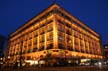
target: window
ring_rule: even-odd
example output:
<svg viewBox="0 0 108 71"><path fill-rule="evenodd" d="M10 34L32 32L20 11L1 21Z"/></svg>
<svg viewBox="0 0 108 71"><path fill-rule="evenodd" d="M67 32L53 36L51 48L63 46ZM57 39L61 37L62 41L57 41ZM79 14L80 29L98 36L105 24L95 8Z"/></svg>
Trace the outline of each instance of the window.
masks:
<svg viewBox="0 0 108 71"><path fill-rule="evenodd" d="M39 43L40 42L41 43L45 41L45 37L46 36L42 35L39 37L40 39Z"/></svg>
<svg viewBox="0 0 108 71"><path fill-rule="evenodd" d="M30 32L29 35L29 39L32 39L32 32Z"/></svg>
<svg viewBox="0 0 108 71"><path fill-rule="evenodd" d="M53 33L49 33L47 36L47 40L50 41L48 40L53 40Z"/></svg>
<svg viewBox="0 0 108 71"><path fill-rule="evenodd" d="M24 50L23 53L24 55L26 52L26 50Z"/></svg>
<svg viewBox="0 0 108 71"><path fill-rule="evenodd" d="M58 30L62 32L64 32L64 26L60 24L58 24Z"/></svg>
<svg viewBox="0 0 108 71"><path fill-rule="evenodd" d="M75 46L75 51L78 52L79 52L79 50L77 46Z"/></svg>
<svg viewBox="0 0 108 71"><path fill-rule="evenodd" d="M44 50L44 46L40 46L39 51L40 51Z"/></svg>
<svg viewBox="0 0 108 71"><path fill-rule="evenodd" d="M58 36L58 40L62 42L64 41L64 37L62 36Z"/></svg>
<svg viewBox="0 0 108 71"><path fill-rule="evenodd" d="M45 30L41 29L40 34L41 35L45 33Z"/></svg>
<svg viewBox="0 0 108 71"><path fill-rule="evenodd" d="M32 39L29 39L28 45L31 46L32 44Z"/></svg>
<svg viewBox="0 0 108 71"><path fill-rule="evenodd" d="M83 35L80 33L79 32L79 36L81 40L83 39Z"/></svg>
<svg viewBox="0 0 108 71"><path fill-rule="evenodd" d="M53 28L54 27L50 26L49 27L47 30L47 32L49 32L53 30Z"/></svg>
<svg viewBox="0 0 108 71"><path fill-rule="evenodd" d="M86 42L88 40L87 36L85 36L84 39Z"/></svg>
<svg viewBox="0 0 108 71"><path fill-rule="evenodd" d="M39 27L36 27L35 30L39 29Z"/></svg>
<svg viewBox="0 0 108 71"><path fill-rule="evenodd" d="M33 48L33 52L36 52L37 50L37 48Z"/></svg>
<svg viewBox="0 0 108 71"><path fill-rule="evenodd" d="M27 35L24 36L25 41L27 41Z"/></svg>
<svg viewBox="0 0 108 71"><path fill-rule="evenodd" d="M65 18L70 21L72 20L70 17L65 15Z"/></svg>
<svg viewBox="0 0 108 71"><path fill-rule="evenodd" d="M59 43L58 46L59 49L65 49L64 45Z"/></svg>
<svg viewBox="0 0 108 71"><path fill-rule="evenodd" d="M69 28L71 28L71 25L70 24L65 22L66 26Z"/></svg>
<svg viewBox="0 0 108 71"><path fill-rule="evenodd" d="M64 32L64 29L62 28L57 29L62 32Z"/></svg>
<svg viewBox="0 0 108 71"><path fill-rule="evenodd" d="M43 35L42 38L42 42L46 41L45 40Z"/></svg>
<svg viewBox="0 0 108 71"><path fill-rule="evenodd" d="M75 45L78 45L79 43L78 39L79 40L78 38L74 38L74 41Z"/></svg>
<svg viewBox="0 0 108 71"><path fill-rule="evenodd" d="M41 28L45 26L45 22L44 24L41 24L40 27Z"/></svg>
<svg viewBox="0 0 108 71"><path fill-rule="evenodd" d="M52 49L53 48L53 44L49 44L48 46L47 44L47 49Z"/></svg>
<svg viewBox="0 0 108 71"><path fill-rule="evenodd" d="M27 42L26 40L23 44L24 48L28 47L27 46Z"/></svg>
<svg viewBox="0 0 108 71"><path fill-rule="evenodd" d="M57 13L61 16L65 16L64 15L61 11L56 8L55 11Z"/></svg>
<svg viewBox="0 0 108 71"><path fill-rule="evenodd" d="M38 35L38 31L34 31L34 37L37 37Z"/></svg>
<svg viewBox="0 0 108 71"><path fill-rule="evenodd" d="M84 48L81 48L81 52L84 53Z"/></svg>
<svg viewBox="0 0 108 71"><path fill-rule="evenodd" d="M34 44L37 44L37 38L35 36L34 40Z"/></svg>
<svg viewBox="0 0 108 71"><path fill-rule="evenodd" d="M67 46L67 49L71 51L73 51L73 48L71 46Z"/></svg>
<svg viewBox="0 0 108 71"><path fill-rule="evenodd" d="M80 44L83 48L84 45L83 40L80 40Z"/></svg>
<svg viewBox="0 0 108 71"><path fill-rule="evenodd" d="M58 23L63 24L65 23L63 21L58 19L58 21L57 19Z"/></svg>
<svg viewBox="0 0 108 71"><path fill-rule="evenodd" d="M32 49L28 49L27 53L28 51L28 53L32 52Z"/></svg>
<svg viewBox="0 0 108 71"><path fill-rule="evenodd" d="M43 35L41 36L40 37L40 43L45 41L44 35Z"/></svg>
<svg viewBox="0 0 108 71"><path fill-rule="evenodd" d="M49 24L53 22L53 20L49 20L48 22L47 20L47 24Z"/></svg>
<svg viewBox="0 0 108 71"><path fill-rule="evenodd" d="M72 41L70 36L67 36L66 39L68 44L71 44L72 42Z"/></svg>
<svg viewBox="0 0 108 71"><path fill-rule="evenodd" d="M88 43L89 42L85 41L85 47L88 48Z"/></svg>

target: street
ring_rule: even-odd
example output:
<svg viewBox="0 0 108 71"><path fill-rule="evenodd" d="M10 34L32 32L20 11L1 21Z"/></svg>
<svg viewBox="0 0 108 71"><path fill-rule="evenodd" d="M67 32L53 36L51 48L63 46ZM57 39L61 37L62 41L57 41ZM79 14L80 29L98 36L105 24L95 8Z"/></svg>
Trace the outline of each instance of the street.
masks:
<svg viewBox="0 0 108 71"><path fill-rule="evenodd" d="M76 66L74 67L36 67L22 68L1 68L0 71L108 71L108 66L104 66L100 68L101 67L91 66Z"/></svg>

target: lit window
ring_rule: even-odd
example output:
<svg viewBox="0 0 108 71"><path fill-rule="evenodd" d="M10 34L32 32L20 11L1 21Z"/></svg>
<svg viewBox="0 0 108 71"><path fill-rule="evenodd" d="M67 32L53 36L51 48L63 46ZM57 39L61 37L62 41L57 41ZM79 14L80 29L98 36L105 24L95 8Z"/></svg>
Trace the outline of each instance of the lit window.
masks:
<svg viewBox="0 0 108 71"><path fill-rule="evenodd" d="M45 26L45 22L44 24L41 24L40 27L41 28Z"/></svg>
<svg viewBox="0 0 108 71"><path fill-rule="evenodd" d="M45 40L44 36L42 35L40 38L40 42L44 42Z"/></svg>
<svg viewBox="0 0 108 71"><path fill-rule="evenodd" d="M48 22L47 20L47 24L49 24L53 22L53 20L49 20Z"/></svg>
<svg viewBox="0 0 108 71"><path fill-rule="evenodd" d="M53 30L53 27L50 26L47 30L47 32L49 32Z"/></svg>
<svg viewBox="0 0 108 71"><path fill-rule="evenodd" d="M38 31L34 31L34 37L37 37L38 35Z"/></svg>
<svg viewBox="0 0 108 71"><path fill-rule="evenodd" d="M40 51L44 50L44 46L40 46L39 51Z"/></svg>
<svg viewBox="0 0 108 71"><path fill-rule="evenodd" d="M29 41L28 45L31 46L32 44L32 40L29 40Z"/></svg>
<svg viewBox="0 0 108 71"><path fill-rule="evenodd" d="M58 40L63 41L64 41L64 37L62 36L58 36Z"/></svg>
<svg viewBox="0 0 108 71"><path fill-rule="evenodd" d="M60 28L59 26L58 30L62 32L64 32L64 31L63 27Z"/></svg>
<svg viewBox="0 0 108 71"><path fill-rule="evenodd" d="M74 41L75 45L79 45L78 44L77 38L74 38Z"/></svg>
<svg viewBox="0 0 108 71"><path fill-rule="evenodd" d="M34 44L37 44L37 38L34 38Z"/></svg>
<svg viewBox="0 0 108 71"><path fill-rule="evenodd" d="M49 33L49 35L47 35L47 40L50 41L48 40L53 40L53 33Z"/></svg>
<svg viewBox="0 0 108 71"><path fill-rule="evenodd" d="M41 30L40 32L40 36L41 35L45 33L45 30Z"/></svg>
<svg viewBox="0 0 108 71"><path fill-rule="evenodd" d="M72 37L67 36L67 43L70 43L68 44L72 43L71 38Z"/></svg>
<svg viewBox="0 0 108 71"><path fill-rule="evenodd" d="M80 45L83 46L84 46L83 40L80 40Z"/></svg>
<svg viewBox="0 0 108 71"><path fill-rule="evenodd" d="M24 50L23 53L24 55L26 52L26 50Z"/></svg>
<svg viewBox="0 0 108 71"><path fill-rule="evenodd" d="M62 25L63 23L62 24L58 24L58 30L62 32L64 32L64 25Z"/></svg>

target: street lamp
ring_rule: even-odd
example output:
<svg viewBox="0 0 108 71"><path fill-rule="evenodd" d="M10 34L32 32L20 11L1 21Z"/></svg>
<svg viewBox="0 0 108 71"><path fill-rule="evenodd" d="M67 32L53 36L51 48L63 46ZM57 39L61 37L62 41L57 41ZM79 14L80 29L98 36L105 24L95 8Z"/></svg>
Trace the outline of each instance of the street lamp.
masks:
<svg viewBox="0 0 108 71"><path fill-rule="evenodd" d="M0 58L0 60L3 60L3 58Z"/></svg>

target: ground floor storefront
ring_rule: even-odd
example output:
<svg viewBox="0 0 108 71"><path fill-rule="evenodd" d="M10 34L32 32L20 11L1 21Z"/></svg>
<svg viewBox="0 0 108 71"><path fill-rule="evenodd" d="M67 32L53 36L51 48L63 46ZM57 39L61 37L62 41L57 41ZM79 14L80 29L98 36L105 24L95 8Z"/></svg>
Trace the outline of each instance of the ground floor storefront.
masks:
<svg viewBox="0 0 108 71"><path fill-rule="evenodd" d="M48 57L40 59L41 60L18 60L15 62L5 63L3 67L6 67L4 66L9 67L35 67L33 66L38 67L60 67L65 66L63 67L74 66L84 66L97 65L102 64L101 60L97 59L93 59L81 58L83 59L79 58L65 58L53 57L49 57L48 55Z"/></svg>

